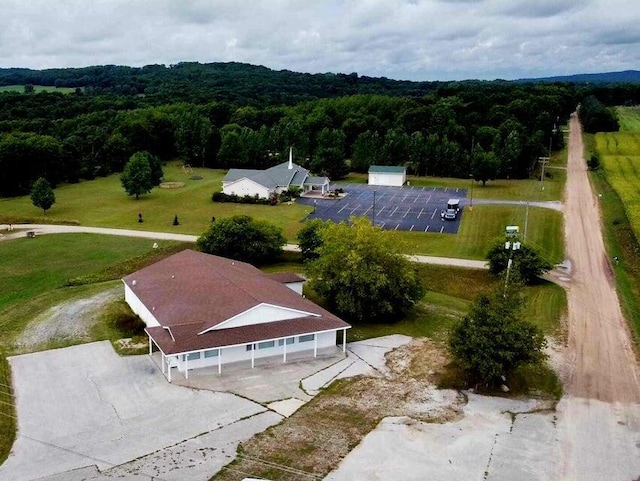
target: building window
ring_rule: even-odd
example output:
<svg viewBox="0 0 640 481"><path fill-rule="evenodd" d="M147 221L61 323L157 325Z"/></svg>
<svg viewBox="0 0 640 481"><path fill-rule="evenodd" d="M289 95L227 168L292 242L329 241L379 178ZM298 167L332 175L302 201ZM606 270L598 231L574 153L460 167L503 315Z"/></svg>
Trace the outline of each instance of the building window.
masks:
<svg viewBox="0 0 640 481"><path fill-rule="evenodd" d="M189 353L187 356L187 360L191 361L200 359L200 352L195 352L197 353Z"/></svg>
<svg viewBox="0 0 640 481"><path fill-rule="evenodd" d="M258 343L258 349L264 349L273 348L275 345L275 341L266 341L268 342L264 342Z"/></svg>
<svg viewBox="0 0 640 481"><path fill-rule="evenodd" d="M307 334L309 335L305 335L299 336L298 340L300 343L305 342L309 342L314 340L315 334Z"/></svg>
<svg viewBox="0 0 640 481"><path fill-rule="evenodd" d="M250 344L246 345L246 351L251 351L253 348L253 344Z"/></svg>
<svg viewBox="0 0 640 481"><path fill-rule="evenodd" d="M206 351L204 353L204 357L206 358L210 358L219 356L219 349L214 349L216 350L212 350Z"/></svg>
<svg viewBox="0 0 640 481"><path fill-rule="evenodd" d="M286 344L289 345L294 344L295 340L295 338L291 337L293 338L287 338L286 340ZM283 347L285 339L284 341L284 339L280 339L278 342L278 345Z"/></svg>

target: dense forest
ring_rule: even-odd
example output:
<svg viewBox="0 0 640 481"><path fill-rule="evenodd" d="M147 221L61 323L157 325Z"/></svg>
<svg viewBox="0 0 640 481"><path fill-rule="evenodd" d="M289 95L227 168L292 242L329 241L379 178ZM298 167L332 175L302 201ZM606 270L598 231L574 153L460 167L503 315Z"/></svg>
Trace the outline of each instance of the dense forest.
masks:
<svg viewBox="0 0 640 481"><path fill-rule="evenodd" d="M264 168L279 162L290 145L294 148L296 161L335 180L352 170L365 172L370 164L405 165L412 174L485 178L530 176L539 156L546 155L550 142L553 148L562 147L562 132L557 128L582 101L598 119L610 112L605 106L640 103L640 85L625 84L545 84L497 81L435 82L412 82L338 74L303 74L235 63L223 64L182 63L168 67L156 65L139 68L109 66L50 70L0 69L0 85L27 85L23 92L0 92L0 196L24 195L34 180L42 176L54 184L78 181L121 171L128 158L137 151L147 151L165 161L177 157L194 166ZM34 93L30 85L75 87L75 93Z"/></svg>

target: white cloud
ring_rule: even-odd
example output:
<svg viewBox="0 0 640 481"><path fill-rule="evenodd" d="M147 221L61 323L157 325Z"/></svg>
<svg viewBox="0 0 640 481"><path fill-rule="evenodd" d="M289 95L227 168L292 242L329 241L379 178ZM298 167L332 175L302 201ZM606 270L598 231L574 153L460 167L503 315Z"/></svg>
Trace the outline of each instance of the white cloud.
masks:
<svg viewBox="0 0 640 481"><path fill-rule="evenodd" d="M405 0L138 0L133 2L125 0L60 0L56 2L41 0L2 0L3 14L0 18L0 66L42 68L109 64L142 65L156 63L238 61L303 72L357 72L362 75L421 80L480 78L506 78L640 68L640 3L634 0Z"/></svg>

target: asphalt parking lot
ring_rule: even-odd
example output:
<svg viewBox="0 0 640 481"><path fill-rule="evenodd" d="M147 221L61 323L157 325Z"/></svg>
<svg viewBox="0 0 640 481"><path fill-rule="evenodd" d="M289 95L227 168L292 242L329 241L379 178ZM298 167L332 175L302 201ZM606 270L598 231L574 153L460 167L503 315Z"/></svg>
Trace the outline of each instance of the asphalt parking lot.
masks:
<svg viewBox="0 0 640 481"><path fill-rule="evenodd" d="M367 216L378 226L386 230L446 233L454 234L458 232L464 209L463 207L455 220L443 220L440 214L446 208L448 200L452 198L465 199L467 193L465 189L458 189L408 186L400 187L374 186L359 184L334 184L331 189L342 188L347 195L339 199L313 198L298 198L299 203L315 206L315 210L306 219L318 218L335 222L347 221L351 216ZM461 207L465 203L461 201Z"/></svg>

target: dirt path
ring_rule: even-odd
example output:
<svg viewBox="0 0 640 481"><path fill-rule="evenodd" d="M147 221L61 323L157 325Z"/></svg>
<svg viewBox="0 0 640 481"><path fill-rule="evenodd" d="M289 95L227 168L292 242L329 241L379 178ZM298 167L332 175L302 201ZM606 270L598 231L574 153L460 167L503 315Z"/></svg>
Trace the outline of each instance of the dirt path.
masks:
<svg viewBox="0 0 640 481"><path fill-rule="evenodd" d="M578 119L573 115L570 126L569 151L565 209L565 227L566 251L574 266L572 286L568 289L569 321L569 347L572 358L571 364L575 367L569 378L566 388L570 395L609 402L640 402L640 388L637 365L630 343L627 325L622 315L608 258L605 250L597 201L590 187L583 155L583 146Z"/></svg>
<svg viewBox="0 0 640 481"><path fill-rule="evenodd" d="M557 479L570 480L614 480L627 481L640 479L640 390L637 361L631 348L628 326L622 315L603 241L602 228L596 198L591 190L583 157L583 147L580 125L575 115L571 117L565 211L565 227L566 251L574 266L571 283L567 290L568 304L568 350L567 357L568 377L564 379L565 395L557 406L557 420L558 439L561 461Z"/></svg>

